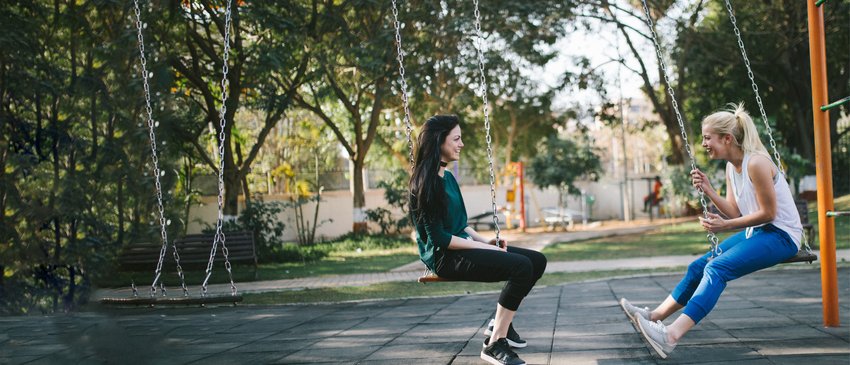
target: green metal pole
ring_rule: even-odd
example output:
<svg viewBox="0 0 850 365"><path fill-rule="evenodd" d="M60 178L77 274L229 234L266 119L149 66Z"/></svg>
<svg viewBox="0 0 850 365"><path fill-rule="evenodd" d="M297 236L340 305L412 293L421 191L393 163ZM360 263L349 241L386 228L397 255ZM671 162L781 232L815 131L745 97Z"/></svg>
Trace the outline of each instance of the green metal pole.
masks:
<svg viewBox="0 0 850 365"><path fill-rule="evenodd" d="M821 106L820 109L822 111L826 111L836 107L842 104L850 102L850 96L841 99L827 105Z"/></svg>
<svg viewBox="0 0 850 365"><path fill-rule="evenodd" d="M846 216L850 216L850 211L828 211L826 214L827 217L833 217Z"/></svg>
<svg viewBox="0 0 850 365"><path fill-rule="evenodd" d="M819 7L820 6L827 0L817 0L815 4L815 5Z"/></svg>

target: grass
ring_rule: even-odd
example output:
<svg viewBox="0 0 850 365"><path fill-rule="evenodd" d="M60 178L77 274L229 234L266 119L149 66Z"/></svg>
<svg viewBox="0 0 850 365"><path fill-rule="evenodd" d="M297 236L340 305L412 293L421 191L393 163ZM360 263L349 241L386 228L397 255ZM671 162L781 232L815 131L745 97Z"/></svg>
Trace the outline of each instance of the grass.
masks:
<svg viewBox="0 0 850 365"><path fill-rule="evenodd" d="M543 251L549 261L572 261L614 259L657 256L662 255L686 255L701 254L707 252L709 245L705 233L697 222L689 222L664 227L645 233L629 236L619 236L580 241L557 243L546 247ZM838 249L850 248L850 217L845 217L830 218L835 220L836 245ZM813 250L819 248L819 238L817 234L818 224L816 206L810 206L809 220L815 227ZM835 209L841 211L850 210L850 194L834 199ZM717 236L722 241L733 233L722 233Z"/></svg>
<svg viewBox="0 0 850 365"><path fill-rule="evenodd" d="M835 219L835 224L836 246L838 249L845 248L850 248L850 216L840 216L842 217L828 218L829 219ZM819 247L819 238L817 233L818 227L818 215L816 203L812 203L809 207L809 218L810 222L815 228L815 240L813 248ZM850 211L850 195L845 195L834 199L834 209L837 211Z"/></svg>
<svg viewBox="0 0 850 365"><path fill-rule="evenodd" d="M705 233L697 222L690 222L663 227L646 233L627 236L618 236L580 241L557 243L546 247L543 251L549 261L570 261L616 259L665 255L682 255L701 254L707 252L709 246ZM718 235L719 240L729 237L730 233Z"/></svg>

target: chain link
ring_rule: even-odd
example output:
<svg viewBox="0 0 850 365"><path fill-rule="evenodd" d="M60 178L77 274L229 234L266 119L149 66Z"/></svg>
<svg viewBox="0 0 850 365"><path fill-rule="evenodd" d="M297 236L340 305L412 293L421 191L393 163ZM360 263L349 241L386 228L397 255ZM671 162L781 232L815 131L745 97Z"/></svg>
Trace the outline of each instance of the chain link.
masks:
<svg viewBox="0 0 850 365"><path fill-rule="evenodd" d="M214 238L206 271L206 275L202 285L202 296L206 296L207 292L207 285L212 273L213 265L218 244L220 243L222 247L222 251L225 261L225 267L228 273L231 287L231 295L237 295L237 290L233 278L231 265L228 256L229 252L225 244L226 236L222 231L224 219L223 215L224 197L224 165L226 134L225 135L226 122L226 118L229 81L227 77L229 69L228 62L230 47L229 39L230 35L231 17L231 10L232 0L228 0L225 12L223 61L222 72L222 78L220 83L221 91L221 106L219 112L219 124L220 128L219 135L218 158L219 162L218 175L218 209L217 216L216 233Z"/></svg>
<svg viewBox="0 0 850 365"><path fill-rule="evenodd" d="M751 86L754 92L760 113L767 132L776 163L780 171L784 176L786 175L785 170L781 161L781 157L772 133L772 129L769 123L755 78L751 66L740 31L737 25L737 23L730 0L725 0L725 4L734 30L739 48L746 67L748 76L751 82Z"/></svg>
<svg viewBox="0 0 850 365"><path fill-rule="evenodd" d="M680 132L687 153L689 157L692 170L697 169L695 159L689 142L682 115L681 115L672 85L670 81L666 66L664 62L660 44L655 29L646 0L642 0L642 3L646 18L646 22L651 32L653 41L660 67L662 71L664 79L667 85L667 91L670 96L680 130ZM707 237L710 243L711 259L722 254L722 250L719 245L719 241L714 232L709 231ZM704 217L708 218L708 205L705 198L705 193L701 187L697 187Z"/></svg>
<svg viewBox="0 0 850 365"><path fill-rule="evenodd" d="M155 131L157 124L153 118L152 112L150 88L148 80L150 76L147 71L143 32L144 25L141 19L141 11L139 5L138 0L134 0L134 12L136 19L137 36L140 64L140 70L143 82L145 102L145 109L148 127L154 178L156 191L157 205L157 210L159 215L160 231L162 244L151 287L150 297L155 297L157 289L156 286L159 281L165 295L164 285L160 280L162 276L162 268L168 245L167 229L166 228L168 223L165 217L160 178L162 173L159 167ZM184 295L188 295L188 290L186 286L182 268L179 263L179 255L177 251L176 244L173 244L173 256L175 259ZM132 287L134 294L137 292L133 282Z"/></svg>
<svg viewBox="0 0 850 365"><path fill-rule="evenodd" d="M412 133L412 125L409 108L409 100L407 90L407 84L405 76L405 69L403 65L404 55L402 47L402 41L400 32L401 24L398 19L398 12L396 0L392 0L392 8L393 22L395 29L395 35L397 55L397 59L399 67L400 80L404 113L404 121L408 146L409 165L411 173L413 172L414 164L414 148L411 135Z"/></svg>
<svg viewBox="0 0 850 365"><path fill-rule="evenodd" d="M480 87L480 91L483 101L483 108L486 136L488 162L489 166L491 201L494 225L496 232L496 244L501 246L500 241L500 234L499 221L496 208L495 178L494 165L492 154L489 114L488 90L485 72L483 48L484 40L483 34L481 28L479 4L479 0L473 0L474 6L474 16L475 18L474 25L476 33L477 42L473 41L476 49L478 63Z"/></svg>

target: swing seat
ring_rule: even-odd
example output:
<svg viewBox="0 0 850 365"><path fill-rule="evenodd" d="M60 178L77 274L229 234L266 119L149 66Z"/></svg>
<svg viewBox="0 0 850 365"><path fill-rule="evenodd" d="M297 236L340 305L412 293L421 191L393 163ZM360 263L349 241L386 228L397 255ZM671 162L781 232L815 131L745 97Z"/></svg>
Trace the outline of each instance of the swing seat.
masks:
<svg viewBox="0 0 850 365"><path fill-rule="evenodd" d="M99 303L106 305L127 306L145 306L168 305L194 305L217 304L229 303L236 304L243 301L242 295L221 295L217 296L197 297L144 297L122 298L102 298Z"/></svg>
<svg viewBox="0 0 850 365"><path fill-rule="evenodd" d="M817 255L810 251L805 249L800 249L796 255L783 262L784 263L807 262L811 264L813 261L817 261L818 258Z"/></svg>
<svg viewBox="0 0 850 365"><path fill-rule="evenodd" d="M434 282L448 282L455 281L455 280L443 278L430 271L431 270L426 270L417 280L417 282L425 284L425 283Z"/></svg>

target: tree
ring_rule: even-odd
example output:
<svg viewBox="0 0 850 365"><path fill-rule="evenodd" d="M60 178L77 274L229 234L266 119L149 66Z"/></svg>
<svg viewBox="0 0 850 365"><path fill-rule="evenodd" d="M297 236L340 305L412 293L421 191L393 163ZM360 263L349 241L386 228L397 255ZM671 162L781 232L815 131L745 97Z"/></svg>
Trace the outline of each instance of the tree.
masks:
<svg viewBox="0 0 850 365"><path fill-rule="evenodd" d="M564 192L575 194L581 192L573 185L578 178L587 178L595 181L601 172L601 166L600 159L588 143L578 143L569 139L561 139L555 136L550 136L539 144L540 154L533 158L528 168L528 176L535 184L542 188L553 186L559 190L559 206L562 206L562 196Z"/></svg>
<svg viewBox="0 0 850 365"><path fill-rule="evenodd" d="M229 90L223 129L219 114L223 60L225 8L212 1L175 1L169 1L167 10L146 14L155 26L151 42L165 58L172 70L162 70L161 77L174 80L173 92L199 111L201 118L190 118L176 128L187 144L185 152L193 155L217 173L218 167L216 159L200 141L209 126L214 128L216 137L223 133L225 138L224 155L225 214L235 215L238 210L238 197L241 189L247 200L251 196L247 189L246 176L271 130L291 106L295 90L301 85L307 72L307 62L310 58L309 42L303 37L315 31L316 12L300 2L232 2L231 53L227 64ZM248 140L234 141L235 115L244 105L263 112L259 130L250 146L243 146Z"/></svg>
<svg viewBox="0 0 850 365"><path fill-rule="evenodd" d="M3 279L0 283L0 312L17 312L70 310L87 298L91 280L105 271L108 262L126 241L151 236L150 216L153 211L152 177L148 171L149 151L146 128L142 126L141 84L135 71L135 31L127 22L130 9L127 4L69 1L8 1L0 3L0 43L8 50L0 55L0 141L2 225L0 232L0 257ZM163 167L169 167L173 152L163 145L161 157ZM165 175L162 186L167 192L173 184L174 176ZM154 103L161 101L154 95Z"/></svg>

